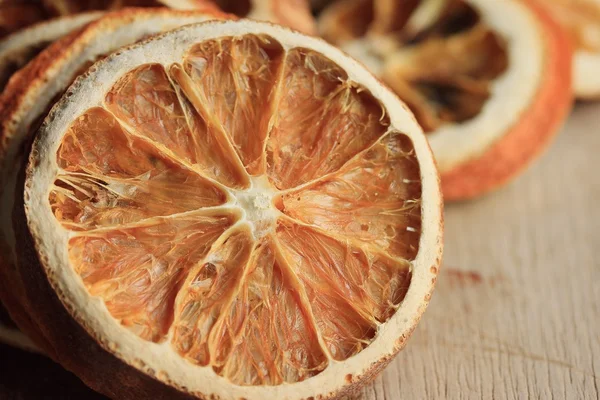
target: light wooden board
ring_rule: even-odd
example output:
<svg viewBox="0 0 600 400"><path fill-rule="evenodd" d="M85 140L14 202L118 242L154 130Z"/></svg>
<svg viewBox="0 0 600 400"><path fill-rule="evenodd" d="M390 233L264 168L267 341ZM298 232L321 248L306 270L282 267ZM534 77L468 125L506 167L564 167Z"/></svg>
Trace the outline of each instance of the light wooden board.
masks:
<svg viewBox="0 0 600 400"><path fill-rule="evenodd" d="M407 346L377 380L356 398L368 400L435 399L600 399L600 104L583 104L578 106L560 135L546 154L523 175L507 187L480 200L446 206L445 253L442 270L432 302Z"/></svg>

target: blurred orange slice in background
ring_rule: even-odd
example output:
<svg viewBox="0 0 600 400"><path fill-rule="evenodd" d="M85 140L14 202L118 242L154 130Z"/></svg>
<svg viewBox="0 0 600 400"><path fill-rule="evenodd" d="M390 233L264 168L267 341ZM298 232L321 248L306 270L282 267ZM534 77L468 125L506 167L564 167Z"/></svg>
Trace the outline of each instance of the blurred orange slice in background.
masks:
<svg viewBox="0 0 600 400"><path fill-rule="evenodd" d="M442 179L444 197L448 200L459 200L475 197L495 189L514 178L544 149L561 126L571 107L571 54L568 38L542 7L534 1L442 0L340 0L328 6L319 16L319 33L361 61L388 85L407 103L426 132L436 158Z"/></svg>

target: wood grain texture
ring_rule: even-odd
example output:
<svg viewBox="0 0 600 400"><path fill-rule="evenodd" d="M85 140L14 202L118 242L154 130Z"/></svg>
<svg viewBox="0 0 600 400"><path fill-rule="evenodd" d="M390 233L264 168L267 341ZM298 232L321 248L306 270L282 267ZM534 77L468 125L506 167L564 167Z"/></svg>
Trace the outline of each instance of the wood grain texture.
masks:
<svg viewBox="0 0 600 400"><path fill-rule="evenodd" d="M522 176L505 188L482 199L446 207L446 243L444 260L437 288L428 310L407 346L377 380L356 398L364 400L439 399L600 399L600 104L582 104L578 106L550 150Z"/></svg>

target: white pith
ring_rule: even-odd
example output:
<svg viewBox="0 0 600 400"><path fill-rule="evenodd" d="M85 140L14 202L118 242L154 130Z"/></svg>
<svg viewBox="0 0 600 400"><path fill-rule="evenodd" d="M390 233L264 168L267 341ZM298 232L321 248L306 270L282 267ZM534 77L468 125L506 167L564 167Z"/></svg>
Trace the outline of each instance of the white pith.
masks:
<svg viewBox="0 0 600 400"><path fill-rule="evenodd" d="M490 97L479 114L474 118L465 122L447 124L427 135L437 161L440 172L450 171L456 167L483 154L518 122L535 97L543 78L545 57L545 41L536 18L528 8L518 0L493 1L487 0L465 0L478 11L482 22L504 41L510 67L505 73L492 82ZM348 53L356 57L376 74L380 74L383 67L377 57L368 51L369 44L364 38L342 46Z"/></svg>
<svg viewBox="0 0 600 400"><path fill-rule="evenodd" d="M252 233L255 239L259 239L273 230L275 220L280 214L279 210L274 206L273 201L278 192L269 182L266 175L250 178L250 188L243 190L232 190L231 193L235 207L239 207L243 211L241 221L249 223L252 228Z"/></svg>
<svg viewBox="0 0 600 400"><path fill-rule="evenodd" d="M588 98L596 97L600 95L600 53L583 50L579 50L575 52L573 69L574 89L575 94L579 97ZM588 2L600 7L600 0L587 0ZM594 33L597 34L597 29Z"/></svg>
<svg viewBox="0 0 600 400"><path fill-rule="evenodd" d="M600 54L584 51L576 51L574 58L574 69L573 73L574 85L574 91L577 96L583 98L592 98L600 95Z"/></svg>
<svg viewBox="0 0 600 400"><path fill-rule="evenodd" d="M108 350L135 367L186 390L208 396L214 395L221 399L299 399L336 392L348 384L346 377L349 373L358 378L385 356L393 354L402 335L408 335L421 314L433 284L436 272L429 267L438 266L441 249L441 199L437 174L429 146L413 116L401 102L358 63L319 39L311 38L274 25L245 20L237 22L213 22L181 28L148 42L133 46L98 63L92 71L74 84L68 94L54 108L41 131L35 144L33 153L37 166L30 171L25 196L25 204L30 230L38 240L38 251L52 283L76 319ZM71 233L64 229L53 215L48 198L55 176L60 171L55 157L63 136L75 117L90 108L102 105L105 94L123 74L142 64L159 63L166 67L181 61L192 45L204 40L246 34L265 34L274 37L288 50L295 47L309 48L325 55L348 72L349 80L363 84L388 110L392 127L408 136L412 141L421 170L422 186L422 233L417 257L412 263L412 280L407 295L395 315L382 325L371 345L355 356L343 362L330 361L328 367L318 375L301 382L276 386L237 386L215 373L212 368L194 365L179 356L168 341L161 344L149 343L123 327L110 315L102 299L90 296L81 279L70 266L67 245ZM272 207L273 192L264 197L261 178L254 178L250 189L242 193L233 193L231 204L242 209L251 224L269 217L277 211Z"/></svg>

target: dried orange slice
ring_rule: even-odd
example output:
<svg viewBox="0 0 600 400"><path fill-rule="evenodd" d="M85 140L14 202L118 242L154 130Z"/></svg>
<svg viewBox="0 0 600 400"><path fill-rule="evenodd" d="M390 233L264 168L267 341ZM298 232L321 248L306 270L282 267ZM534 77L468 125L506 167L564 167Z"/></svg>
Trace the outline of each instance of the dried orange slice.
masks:
<svg viewBox="0 0 600 400"><path fill-rule="evenodd" d="M170 6L174 8L188 8L205 3L205 0L86 0L7 0L0 3L0 38L18 30L38 22L49 19L54 17L63 16L94 10L113 10L125 7L158 6Z"/></svg>
<svg viewBox="0 0 600 400"><path fill-rule="evenodd" d="M12 74L21 68L38 54L51 43L78 28L101 16L100 12L89 12L75 15L62 17L39 23L11 34L0 42L0 92L2 91Z"/></svg>
<svg viewBox="0 0 600 400"><path fill-rule="evenodd" d="M63 93L71 82L94 62L124 45L130 44L154 34L183 25L227 16L210 4L193 11L179 11L164 9L128 9L110 13L51 45L25 67L16 73L0 98L0 205L0 267L0 280L8 283L7 288L0 291L0 297L21 328L47 351L51 351L38 334L39 329L29 318L29 305L23 295L24 290L16 264L14 249L16 242L11 222L11 211L15 196L15 183L19 168L15 167L23 163L23 145L28 142L51 106Z"/></svg>
<svg viewBox="0 0 600 400"><path fill-rule="evenodd" d="M24 23L17 24L13 29L5 28L2 32L7 33L17 30L0 41L0 92L12 74L33 58L49 44L72 31L101 16L100 11L92 12L87 10L111 10L131 6L145 6L150 7L169 6L175 9L207 9L209 0L128 0L98 1L48 0L42 2L38 1L20 2L16 1L3 3L0 7L0 31L3 18L12 23L20 20L12 18L14 13L37 16L32 19L28 17L23 20L33 22L39 20L43 21L27 28L18 30Z"/></svg>
<svg viewBox="0 0 600 400"><path fill-rule="evenodd" d="M23 204L17 204L16 220L26 212L30 234L16 223L23 260L20 266L29 300L37 299L32 318L43 328L60 362L96 389L115 397L131 397L190 395L201 398L238 399L299 399L332 397L357 388L383 368L404 345L430 299L440 261L442 245L442 204L437 173L427 141L412 115L396 97L359 64L327 43L272 24L244 20L211 22L181 28L108 56L73 84L46 119L31 152ZM132 384L123 389L123 379Z"/></svg>
<svg viewBox="0 0 600 400"><path fill-rule="evenodd" d="M274 22L293 28L307 34L316 34L316 25L315 20L310 11L310 5L308 0L211 0L219 6L224 11L240 17L250 18L258 20Z"/></svg>
<svg viewBox="0 0 600 400"><path fill-rule="evenodd" d="M444 197L448 200L471 198L493 190L513 178L541 152L560 127L571 107L571 71L569 42L559 26L534 1L442 0L417 0L401 2L390 0L340 0L327 8L319 18L319 28L323 36L363 62L399 95L409 106L425 130L437 160L442 180Z"/></svg>
<svg viewBox="0 0 600 400"><path fill-rule="evenodd" d="M567 30L575 50L573 71L574 91L578 98L596 98L600 97L600 52L600 0L549 0L544 2L556 18Z"/></svg>

